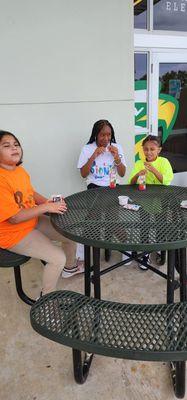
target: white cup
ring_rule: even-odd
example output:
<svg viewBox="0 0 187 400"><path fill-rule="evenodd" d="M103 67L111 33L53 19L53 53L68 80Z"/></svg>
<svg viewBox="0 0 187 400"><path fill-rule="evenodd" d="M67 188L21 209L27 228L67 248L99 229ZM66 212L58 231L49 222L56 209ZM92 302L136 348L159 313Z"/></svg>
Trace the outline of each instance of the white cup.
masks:
<svg viewBox="0 0 187 400"><path fill-rule="evenodd" d="M129 198L128 196L118 196L119 202L119 204L123 206L126 205L127 205Z"/></svg>

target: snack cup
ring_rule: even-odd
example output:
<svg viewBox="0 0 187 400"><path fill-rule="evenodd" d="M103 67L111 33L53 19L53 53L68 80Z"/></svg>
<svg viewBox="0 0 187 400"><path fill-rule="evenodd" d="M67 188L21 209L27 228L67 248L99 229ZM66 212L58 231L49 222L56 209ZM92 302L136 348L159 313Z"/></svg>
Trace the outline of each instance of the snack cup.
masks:
<svg viewBox="0 0 187 400"><path fill-rule="evenodd" d="M128 196L118 196L119 202L119 204L123 206L126 205L127 205L129 198Z"/></svg>

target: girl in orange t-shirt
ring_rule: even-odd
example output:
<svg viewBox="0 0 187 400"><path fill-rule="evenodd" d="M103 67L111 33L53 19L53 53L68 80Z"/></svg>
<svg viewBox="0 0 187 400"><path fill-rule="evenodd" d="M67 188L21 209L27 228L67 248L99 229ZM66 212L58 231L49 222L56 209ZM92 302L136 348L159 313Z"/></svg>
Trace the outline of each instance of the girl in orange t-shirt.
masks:
<svg viewBox="0 0 187 400"><path fill-rule="evenodd" d="M21 165L22 161L23 151L19 141L12 133L4 131L0 131L0 247L14 252L20 254L44 260L46 263L43 274L42 293L45 294L51 291L55 290L58 279L63 269L62 277L68 277L84 271L82 265L74 267L76 246L75 243L59 234L51 225L49 217L43 214L48 213L62 213L67 212L67 206L63 199L59 202L53 202L48 200L43 196L35 191L31 184L29 175ZM66 250L66 255L63 249L53 244L51 240L60 241Z"/></svg>

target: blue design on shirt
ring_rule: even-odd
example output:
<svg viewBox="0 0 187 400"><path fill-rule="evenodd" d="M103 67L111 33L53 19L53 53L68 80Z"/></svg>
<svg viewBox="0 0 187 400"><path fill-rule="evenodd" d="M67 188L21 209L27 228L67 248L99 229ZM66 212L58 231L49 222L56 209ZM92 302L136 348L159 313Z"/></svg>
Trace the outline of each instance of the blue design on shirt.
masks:
<svg viewBox="0 0 187 400"><path fill-rule="evenodd" d="M93 177L96 179L101 179L105 176L109 175L110 169L112 165L113 164L107 164L107 166L104 162L103 166L98 166L95 161L94 161L91 167L90 172L90 173L95 176Z"/></svg>

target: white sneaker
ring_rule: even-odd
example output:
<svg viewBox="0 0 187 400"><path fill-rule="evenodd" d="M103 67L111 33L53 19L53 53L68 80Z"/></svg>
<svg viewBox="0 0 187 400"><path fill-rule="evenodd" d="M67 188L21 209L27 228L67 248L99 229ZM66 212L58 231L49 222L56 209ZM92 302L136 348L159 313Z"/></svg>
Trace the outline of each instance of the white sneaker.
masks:
<svg viewBox="0 0 187 400"><path fill-rule="evenodd" d="M148 267L147 267L140 263L138 263L138 266L140 269L145 271L148 270ZM143 256L147 258L147 262L149 263L150 261L150 255L148 254Z"/></svg>
<svg viewBox="0 0 187 400"><path fill-rule="evenodd" d="M138 266L140 269L145 271L149 269L145 266L139 263L138 262Z"/></svg>
<svg viewBox="0 0 187 400"><path fill-rule="evenodd" d="M63 279L64 278L69 278L77 274L84 273L84 262L80 260L77 260L76 266L70 269L71 268L64 267L64 268L61 275Z"/></svg>
<svg viewBox="0 0 187 400"><path fill-rule="evenodd" d="M122 254L122 261L124 261L128 259L130 257L124 254ZM130 265L132 262L132 260L128 261L130 262L125 263L125 265ZM130 254L132 253L130 252L129 252Z"/></svg>

